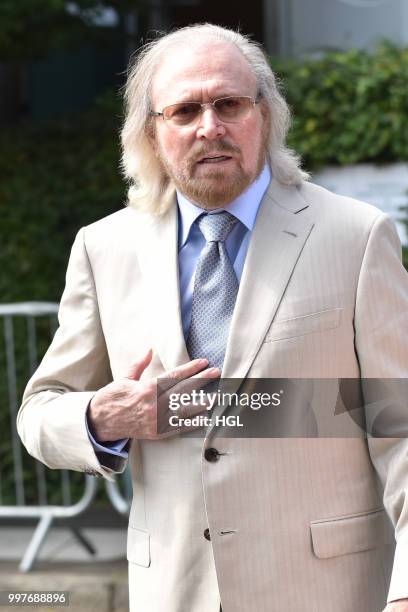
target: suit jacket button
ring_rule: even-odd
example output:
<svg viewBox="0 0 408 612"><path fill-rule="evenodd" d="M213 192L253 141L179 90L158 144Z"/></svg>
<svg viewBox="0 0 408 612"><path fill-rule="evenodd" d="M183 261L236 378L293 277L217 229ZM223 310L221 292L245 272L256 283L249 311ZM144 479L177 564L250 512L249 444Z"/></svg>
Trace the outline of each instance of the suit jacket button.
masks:
<svg viewBox="0 0 408 612"><path fill-rule="evenodd" d="M205 529L203 534L205 539L209 541L211 541L211 539L210 532L208 528Z"/></svg>
<svg viewBox="0 0 408 612"><path fill-rule="evenodd" d="M207 448L204 453L204 456L207 461L211 462L215 462L219 460L220 454L217 449L213 448Z"/></svg>

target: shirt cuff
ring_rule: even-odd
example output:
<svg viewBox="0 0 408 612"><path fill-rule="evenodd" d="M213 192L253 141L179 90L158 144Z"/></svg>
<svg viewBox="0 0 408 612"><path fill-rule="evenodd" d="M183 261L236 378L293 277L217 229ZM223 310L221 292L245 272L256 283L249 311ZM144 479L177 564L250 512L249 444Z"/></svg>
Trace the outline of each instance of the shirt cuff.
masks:
<svg viewBox="0 0 408 612"><path fill-rule="evenodd" d="M107 441L102 445L96 441L90 431L87 415L86 416L86 427L88 436L94 448L95 452L111 454L125 459L128 458L128 453L125 447L130 439L126 438L114 441Z"/></svg>

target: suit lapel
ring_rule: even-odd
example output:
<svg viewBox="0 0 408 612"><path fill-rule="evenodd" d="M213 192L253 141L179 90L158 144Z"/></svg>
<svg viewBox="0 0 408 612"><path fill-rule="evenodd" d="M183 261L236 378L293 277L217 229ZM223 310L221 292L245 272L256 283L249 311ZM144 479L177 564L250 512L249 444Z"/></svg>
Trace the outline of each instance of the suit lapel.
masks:
<svg viewBox="0 0 408 612"><path fill-rule="evenodd" d="M168 212L162 216L142 215L143 222L139 223L138 232L138 257L148 297L148 302L151 309L151 319L153 323L154 339L154 346L166 370L171 369L189 360L184 338L181 316L178 261L178 230L177 207L175 203Z"/></svg>
<svg viewBox="0 0 408 612"><path fill-rule="evenodd" d="M313 223L307 204L295 187L285 187L273 180L261 203L247 254L231 325L222 376L226 378L244 378L249 370L269 328L303 247L313 227ZM140 215L138 226L138 257L152 311L155 347L166 371L190 360L184 338L181 316L178 263L178 231L177 206L175 205L163 216Z"/></svg>
<svg viewBox="0 0 408 612"><path fill-rule="evenodd" d="M267 331L273 319L304 245L313 227L308 205L295 187L285 187L273 180L262 201L253 231L245 263L231 325L222 376L226 378L245 378L264 340Z"/></svg>

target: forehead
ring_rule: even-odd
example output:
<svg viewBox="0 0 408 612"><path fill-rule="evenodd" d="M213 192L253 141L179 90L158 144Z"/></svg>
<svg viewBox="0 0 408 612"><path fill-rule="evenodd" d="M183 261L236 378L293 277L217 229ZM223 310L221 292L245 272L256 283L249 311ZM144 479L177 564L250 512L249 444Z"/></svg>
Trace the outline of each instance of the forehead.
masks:
<svg viewBox="0 0 408 612"><path fill-rule="evenodd" d="M235 45L224 42L207 40L190 44L179 44L172 47L162 60L153 78L152 89L152 99L155 104L176 102L176 101L212 98L219 95L224 95L237 93L245 95L256 95L256 80L247 61Z"/></svg>

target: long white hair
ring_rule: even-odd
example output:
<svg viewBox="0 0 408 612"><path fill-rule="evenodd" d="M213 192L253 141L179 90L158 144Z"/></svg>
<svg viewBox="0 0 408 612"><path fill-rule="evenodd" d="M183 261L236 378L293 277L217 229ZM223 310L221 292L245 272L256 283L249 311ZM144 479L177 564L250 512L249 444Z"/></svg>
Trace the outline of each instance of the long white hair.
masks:
<svg viewBox="0 0 408 612"><path fill-rule="evenodd" d="M227 42L236 46L246 59L257 81L258 89L269 115L269 140L267 146L267 153L274 179L286 185L298 184L309 176L300 167L299 157L286 146L286 138L290 123L290 112L285 100L279 92L275 76L260 45L237 31L206 23L183 27L144 45L130 64L125 89L125 119L121 134L122 150L122 169L130 184L128 192L128 204L133 207L158 214L163 214L173 202L175 188L156 156L148 137L148 131L151 126L151 101L150 96L153 77L161 59L176 45L195 42L198 37Z"/></svg>

